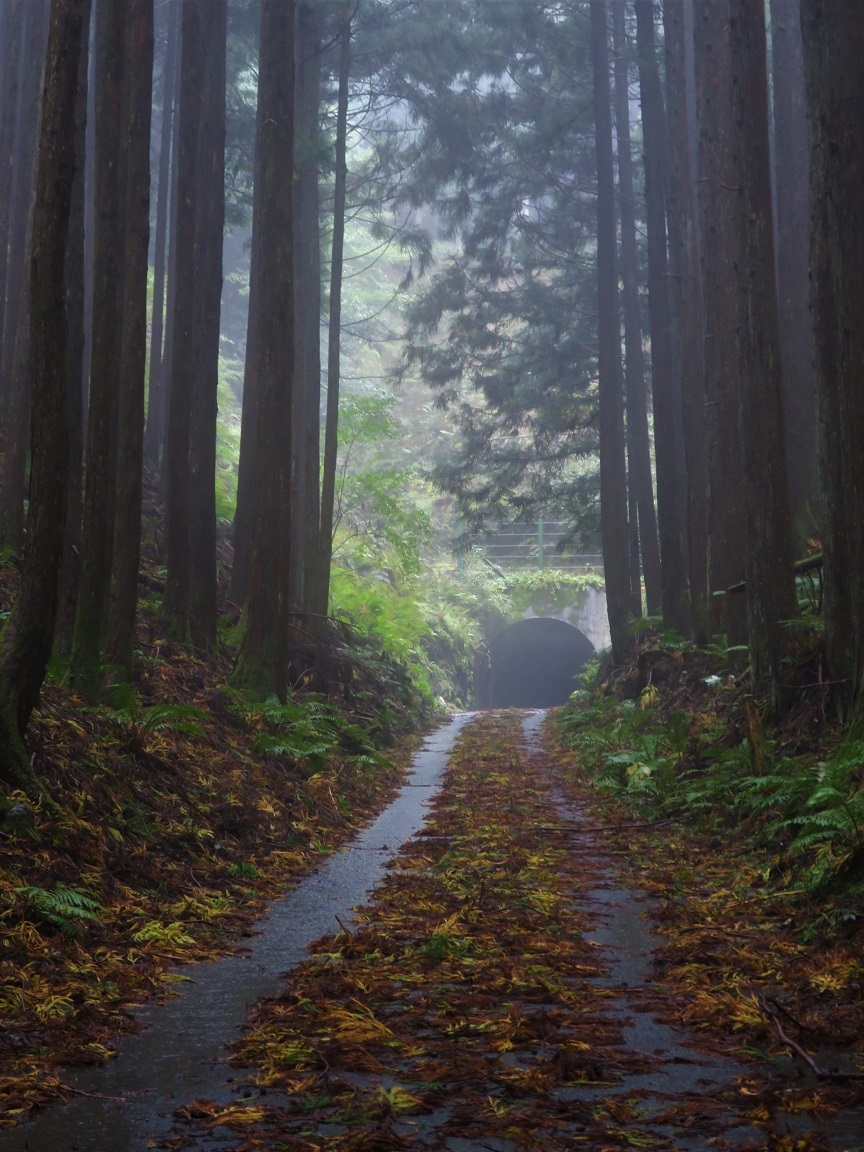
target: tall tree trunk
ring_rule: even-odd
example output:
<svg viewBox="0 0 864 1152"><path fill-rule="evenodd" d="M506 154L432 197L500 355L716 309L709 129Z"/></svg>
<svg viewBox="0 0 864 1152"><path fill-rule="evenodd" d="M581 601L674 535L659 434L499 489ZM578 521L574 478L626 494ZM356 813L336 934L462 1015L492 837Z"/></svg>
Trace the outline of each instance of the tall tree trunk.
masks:
<svg viewBox="0 0 864 1152"><path fill-rule="evenodd" d="M217 607L215 474L216 462L217 404L225 198L224 191L227 0L203 0L206 17L201 24L207 35L204 50L205 63L197 172L199 211L196 221L197 278L196 369L192 392L192 418L190 435L189 518L189 635L195 647L208 653L216 649Z"/></svg>
<svg viewBox="0 0 864 1152"><path fill-rule="evenodd" d="M92 360L95 253L95 152L96 123L95 74L95 18L91 15L88 49L87 110L85 136L84 189L84 358L82 370L83 394L82 398L83 410L82 416L85 430L89 411L89 395Z"/></svg>
<svg viewBox="0 0 864 1152"><path fill-rule="evenodd" d="M145 442L145 456L152 466L158 465L164 441L165 419L165 374L163 370L163 341L169 197L173 129L175 118L178 52L181 6L178 0L173 1L167 19L158 179L154 249L154 283L151 328L150 354Z"/></svg>
<svg viewBox="0 0 864 1152"><path fill-rule="evenodd" d="M168 428L172 387L171 375L174 358L174 339L176 307L179 200L180 116L182 50L183 0L174 0L178 7L178 56L175 86L169 186L167 201L169 215L168 224L165 302L165 329L160 371L162 394L162 426L160 432L161 466L159 470L159 494L167 504L168 472Z"/></svg>
<svg viewBox="0 0 864 1152"><path fill-rule="evenodd" d="M80 581L70 668L70 683L93 702L101 693L103 635L108 602L113 548L117 446L118 383L121 367L123 217L125 204L122 179L126 141L122 116L117 111L124 108L125 0L95 0L96 122L94 192L96 201L93 286L94 299L90 393Z"/></svg>
<svg viewBox="0 0 864 1152"><path fill-rule="evenodd" d="M66 292L68 384L69 463L66 530L58 600L55 646L66 660L71 651L78 586L83 500L84 407L85 297L85 178L89 61L89 34L93 0L83 0L83 40L79 57L79 71L75 117L75 166L70 213L68 248L66 260Z"/></svg>
<svg viewBox="0 0 864 1152"><path fill-rule="evenodd" d="M20 61L14 143L15 181L10 209L6 312L0 371L2 375L0 405L5 436L2 487L2 522L0 536L3 545L18 551L22 545L30 405L29 378L29 291L31 264L29 248L36 164L41 84L45 54L47 5L41 0L32 0L25 7L25 41Z"/></svg>
<svg viewBox="0 0 864 1152"><path fill-rule="evenodd" d="M808 168L808 133L800 18L800 0L771 0L773 107L773 149L776 219L776 260L780 332L780 350L784 388L785 429L791 516L797 551L803 555L808 535L814 530L818 503L818 448L813 338L809 301L809 182L800 177Z"/></svg>
<svg viewBox="0 0 864 1152"><path fill-rule="evenodd" d="M318 611L325 613L329 610L329 585L332 556L335 485L338 450L338 426L340 379L341 313L347 173L347 127L348 89L350 68L352 7L348 3L342 12L335 148L335 175L330 280L327 376L327 401L321 503L320 545L321 555L318 585L320 597Z"/></svg>
<svg viewBox="0 0 864 1152"><path fill-rule="evenodd" d="M24 23L24 0L9 0L4 9L5 16L4 37L0 50L2 62L2 76L0 90L0 350L3 346L7 281L7 268L10 215L15 148L15 132L17 119L19 74L23 49Z"/></svg>
<svg viewBox="0 0 864 1152"><path fill-rule="evenodd" d="M788 650L788 633L782 625L797 615L786 470L783 418L783 390L780 361L771 188L767 64L764 8L748 0L730 0L730 35L735 113L740 139L742 191L742 261L738 281L742 301L739 337L740 373L740 432L745 481L748 489L746 526L747 606L751 677L755 688L769 687L771 712L778 715L789 704L783 693L781 660Z"/></svg>
<svg viewBox="0 0 864 1152"><path fill-rule="evenodd" d="M699 131L698 160L698 209L703 291L705 398L708 483L709 591L720 592L745 579L741 527L745 513L738 426L739 360L737 349L738 309L737 277L740 264L739 204L740 182L733 115L728 0L706 0L697 7L694 28L697 116ZM732 597L712 597L712 630L726 633L733 644L746 640L743 613L739 615Z"/></svg>
<svg viewBox="0 0 864 1152"><path fill-rule="evenodd" d="M642 572L640 558L638 508L635 492L635 482L632 475L632 467L629 438L627 438L627 486L628 508L628 546L630 585L630 612L636 620L643 615Z"/></svg>
<svg viewBox="0 0 864 1152"><path fill-rule="evenodd" d="M620 225L620 272L623 290L625 351L625 384L627 427L628 482L634 493L637 508L639 549L641 553L648 615L660 614L662 599L661 563L652 477L638 274L634 187L629 110L629 54L626 35L625 6L616 2L612 7L614 56L615 101Z"/></svg>
<svg viewBox="0 0 864 1152"><path fill-rule="evenodd" d="M127 0L127 57L125 74L128 146L125 197L125 241L124 245L117 480L113 558L106 643L106 664L109 677L113 682L131 682L134 648L141 533L142 481L147 320L147 292L150 204L150 138L154 41L153 0Z"/></svg>
<svg viewBox="0 0 864 1152"><path fill-rule="evenodd" d="M864 716L864 510L864 331L860 322L864 303L864 140L859 129L864 121L864 89L860 82L860 66L864 53L864 28L859 5L852 0L800 0L810 132L812 306L819 408L820 454L823 489L823 519L825 635L828 680L834 682L840 716L860 722Z"/></svg>
<svg viewBox="0 0 864 1152"><path fill-rule="evenodd" d="M687 31L692 29L692 0L663 5L666 63L668 122L668 213L671 278L675 337L679 349L686 481L687 534L690 608L690 633L698 644L705 644L709 636L708 601L707 482L705 459L705 392L703 346L702 290L690 149L690 122L687 92Z"/></svg>
<svg viewBox="0 0 864 1152"><path fill-rule="evenodd" d="M260 246L259 174L258 165L259 146L256 140L252 230L250 257L250 276L241 421L241 434L238 470L237 498L233 526L233 554L230 595L233 604L240 609L245 605L247 597L255 497L254 491L257 418L258 332L259 313L258 298Z"/></svg>
<svg viewBox="0 0 864 1152"><path fill-rule="evenodd" d="M68 456L67 419L68 367L65 313L65 260L75 159L75 119L78 61L82 37L83 0L52 0L48 37L31 250L30 337L31 394L33 399L32 455L27 541L23 557L21 586L0 642L0 777L5 783L35 791L38 786L20 740L39 695L51 649L59 573L64 542Z"/></svg>
<svg viewBox="0 0 864 1152"><path fill-rule="evenodd" d="M685 541L684 477L681 470L680 387L673 347L666 238L665 172L666 164L665 116L656 55L652 0L635 0L644 151L652 378L659 531L662 566L662 603L664 623L684 635L689 632L688 581Z"/></svg>
<svg viewBox="0 0 864 1152"><path fill-rule="evenodd" d="M255 464L256 494L245 635L234 677L238 683L264 695L275 691L283 696L287 688L287 580L289 568L291 403L294 363L294 295L293 218L294 0L262 0L258 100L258 157L260 249L257 290L259 311L257 421Z"/></svg>
<svg viewBox="0 0 864 1152"><path fill-rule="evenodd" d="M315 4L303 0L297 5L295 162L297 169L295 208L295 254L297 291L295 295L295 378L293 427L295 437L292 523L295 533L292 549L291 605L307 611L315 611L320 519L320 415L321 371L320 342L321 316L321 282L319 192L320 27Z"/></svg>
<svg viewBox="0 0 864 1152"><path fill-rule="evenodd" d="M591 0L590 8L597 165L597 231L600 473L601 524L607 604L613 658L617 663L623 660L628 643L628 619L630 599L625 452L620 380L620 332L617 296L615 202L607 25L607 6L604 0Z"/></svg>
<svg viewBox="0 0 864 1152"><path fill-rule="evenodd" d="M165 518L166 589L161 612L169 636L184 643L189 640L189 516L191 412L197 365L198 278L196 236L198 212L198 137L203 116L202 97L205 70L204 47L206 37L202 22L207 19L200 0L183 0L179 99L176 216L176 255L170 383L165 458L166 513Z"/></svg>

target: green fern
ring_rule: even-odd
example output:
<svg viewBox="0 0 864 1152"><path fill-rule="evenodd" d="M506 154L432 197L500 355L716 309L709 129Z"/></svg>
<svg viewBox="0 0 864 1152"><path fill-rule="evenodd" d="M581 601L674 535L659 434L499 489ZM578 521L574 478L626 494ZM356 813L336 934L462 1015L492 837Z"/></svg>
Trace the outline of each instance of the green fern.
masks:
<svg viewBox="0 0 864 1152"><path fill-rule="evenodd" d="M283 703L272 695L260 707L260 715L268 727L253 738L253 749L268 759L275 760L284 758L292 761L311 776L323 770L329 757L337 750L343 723L340 714L334 706L325 701L306 699L301 703L290 701Z"/></svg>
<svg viewBox="0 0 864 1152"><path fill-rule="evenodd" d="M15 892L22 897L27 905L44 921L58 928L70 937L77 937L80 933L81 922L101 923L100 915L102 906L89 890L59 885L55 885L49 890L34 886L15 887Z"/></svg>
<svg viewBox="0 0 864 1152"><path fill-rule="evenodd" d="M113 707L109 713L110 720L121 730L121 739L124 750L134 756L143 756L147 751L147 744L154 734L161 731L169 731L201 739L204 735L202 724L207 718L205 713L190 704L157 704L150 706L142 706L139 696L130 684L116 684L110 689L110 699Z"/></svg>
<svg viewBox="0 0 864 1152"><path fill-rule="evenodd" d="M146 735L165 730L203 738L204 732L200 722L207 718L204 712L192 705L178 704L157 704L145 708L117 710L112 717L115 723L122 726L134 727L142 734Z"/></svg>
<svg viewBox="0 0 864 1152"><path fill-rule="evenodd" d="M801 829L792 846L793 851L805 851L807 838L831 830L840 848L864 853L864 789L861 785L862 764L864 764L864 741L851 739L846 741L828 761L817 766L815 784L806 800L805 811L790 818L788 823Z"/></svg>

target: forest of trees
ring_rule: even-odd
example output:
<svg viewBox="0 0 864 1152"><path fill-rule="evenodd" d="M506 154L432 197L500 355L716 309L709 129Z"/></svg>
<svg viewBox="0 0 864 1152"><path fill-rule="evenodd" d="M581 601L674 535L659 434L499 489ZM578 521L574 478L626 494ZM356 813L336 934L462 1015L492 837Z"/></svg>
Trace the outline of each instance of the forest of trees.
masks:
<svg viewBox="0 0 864 1152"><path fill-rule="evenodd" d="M20 580L0 644L0 781L35 794L39 787L22 741L50 662L87 701L134 677L143 513L165 571L160 610L165 636L200 653L215 652L220 611L242 612L244 630L233 679L256 694L285 696L298 636L320 635L328 613L338 432L345 220L371 219L371 235L405 256L402 375L433 387L459 433L436 473L471 530L494 518L554 507L579 533L602 537L613 656L624 658L633 617L648 613L697 643L719 634L749 647L752 681L778 715L792 703L784 672L797 618L796 569L821 564L826 649L819 672L842 719L861 718L864 694L864 337L855 315L864 304L864 92L858 73L864 36L858 0L563 0L319 0L0 0L0 541ZM252 221L237 501L227 541L216 517L216 451L224 236L237 220Z"/></svg>

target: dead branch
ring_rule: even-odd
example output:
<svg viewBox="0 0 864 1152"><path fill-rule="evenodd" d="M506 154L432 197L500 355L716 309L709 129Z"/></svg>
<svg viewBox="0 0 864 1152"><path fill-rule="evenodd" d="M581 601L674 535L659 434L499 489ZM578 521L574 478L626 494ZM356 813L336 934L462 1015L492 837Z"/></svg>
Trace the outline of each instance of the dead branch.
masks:
<svg viewBox="0 0 864 1152"><path fill-rule="evenodd" d="M772 1020L779 1039L783 1044L800 1057L818 1079L835 1081L864 1080L864 1072L846 1072L823 1069L804 1048L788 1036L781 1024L777 1008L768 1004L764 998L760 996L758 1000L760 1006L767 1017Z"/></svg>

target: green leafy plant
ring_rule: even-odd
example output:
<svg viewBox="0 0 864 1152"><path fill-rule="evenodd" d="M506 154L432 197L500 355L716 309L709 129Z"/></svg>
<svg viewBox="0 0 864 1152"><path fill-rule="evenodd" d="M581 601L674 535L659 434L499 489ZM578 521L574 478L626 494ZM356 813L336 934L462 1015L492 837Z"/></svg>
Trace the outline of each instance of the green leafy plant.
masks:
<svg viewBox="0 0 864 1152"><path fill-rule="evenodd" d="M790 847L792 856L815 852L809 876L809 886L815 891L829 884L855 863L864 861L864 788L861 783L864 772L864 740L848 738L831 758L814 766L810 776L811 787L802 811L784 821L787 827L798 831Z"/></svg>
<svg viewBox="0 0 864 1152"><path fill-rule="evenodd" d="M295 763L308 775L315 775L325 768L328 758L338 749L342 721L338 710L328 703L307 698L300 702L281 703L276 696L271 696L260 707L260 715L266 727L253 738L253 748L268 759L287 758Z"/></svg>
<svg viewBox="0 0 864 1152"><path fill-rule="evenodd" d="M152 943L158 946L179 947L193 945L195 941L188 933L181 922L175 921L168 924L163 924L157 921L149 921L133 934L133 939L138 943Z"/></svg>
<svg viewBox="0 0 864 1152"><path fill-rule="evenodd" d="M142 706L140 698L130 684L115 684L110 690L109 697L113 707L109 713L111 721L121 730L121 742L125 751L134 756L144 755L153 736L160 731L166 730L203 739L204 733L202 723L207 719L206 714L194 706L185 704L161 704Z"/></svg>
<svg viewBox="0 0 864 1152"><path fill-rule="evenodd" d="M86 923L101 923L100 914L103 906L89 889L63 886L58 884L49 889L33 886L16 887L14 891L20 896L28 907L43 921L59 929L66 935L72 938L79 936L81 927Z"/></svg>

